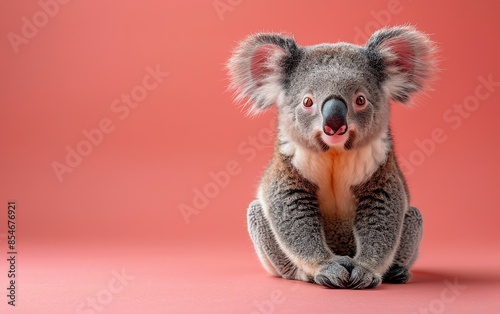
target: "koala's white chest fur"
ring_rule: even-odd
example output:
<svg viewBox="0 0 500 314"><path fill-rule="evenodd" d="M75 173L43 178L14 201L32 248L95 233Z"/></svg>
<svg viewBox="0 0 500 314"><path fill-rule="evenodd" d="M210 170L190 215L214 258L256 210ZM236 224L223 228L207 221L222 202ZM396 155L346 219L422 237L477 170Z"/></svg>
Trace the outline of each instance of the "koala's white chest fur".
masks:
<svg viewBox="0 0 500 314"><path fill-rule="evenodd" d="M354 196L351 191L351 187L362 183L371 177L380 165L380 164L386 160L388 148L386 142L381 138L361 148L350 151L335 151L331 149L323 153L316 153L304 148L296 148L292 161L294 165L301 173L304 177L319 187L317 194L320 210L325 218L333 218L338 217L346 218L350 217L354 214L356 205Z"/></svg>

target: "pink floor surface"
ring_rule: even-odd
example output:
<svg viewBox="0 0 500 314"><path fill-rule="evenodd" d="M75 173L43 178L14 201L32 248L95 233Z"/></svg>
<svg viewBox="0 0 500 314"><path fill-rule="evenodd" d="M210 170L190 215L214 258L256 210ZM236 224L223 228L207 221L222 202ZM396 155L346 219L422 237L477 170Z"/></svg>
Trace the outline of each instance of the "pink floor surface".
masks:
<svg viewBox="0 0 500 314"><path fill-rule="evenodd" d="M375 289L358 291L326 289L316 285L300 282L284 280L267 275L260 266L249 242L241 244L213 244L202 247L188 246L145 248L46 248L23 247L18 257L19 274L16 307L6 306L6 301L0 304L0 313L249 313L253 314L290 313L500 313L500 254L478 249L473 255L461 256L458 249L441 252L437 250L424 250L414 268L412 281L404 285L383 284Z"/></svg>

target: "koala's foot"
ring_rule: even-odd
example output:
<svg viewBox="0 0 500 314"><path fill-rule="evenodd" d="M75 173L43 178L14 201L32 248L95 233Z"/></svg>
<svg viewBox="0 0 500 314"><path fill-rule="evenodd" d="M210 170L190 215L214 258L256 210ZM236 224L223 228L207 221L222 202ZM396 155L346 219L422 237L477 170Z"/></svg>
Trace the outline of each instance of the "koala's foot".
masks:
<svg viewBox="0 0 500 314"><path fill-rule="evenodd" d="M408 282L411 277L411 275L408 268L407 267L395 264L392 264L385 274L384 274L382 279L384 283L391 283L400 284Z"/></svg>
<svg viewBox="0 0 500 314"><path fill-rule="evenodd" d="M375 287L381 283L381 277L357 263L352 258L345 256L338 259L334 262L321 269L314 278L314 281L318 284L331 288L337 288L360 289L371 288Z"/></svg>

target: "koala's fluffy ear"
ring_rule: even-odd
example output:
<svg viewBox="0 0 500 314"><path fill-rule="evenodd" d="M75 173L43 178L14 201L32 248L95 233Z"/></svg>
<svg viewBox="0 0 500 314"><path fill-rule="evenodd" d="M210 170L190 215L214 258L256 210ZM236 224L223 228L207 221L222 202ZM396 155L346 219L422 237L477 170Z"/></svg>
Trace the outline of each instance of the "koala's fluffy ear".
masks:
<svg viewBox="0 0 500 314"><path fill-rule="evenodd" d="M366 45L367 51L371 55L370 59L376 63L376 68L380 69L384 74L384 80L383 85L385 90L392 99L398 102L405 104L409 102L412 94L420 91L427 87L427 83L431 80L436 69L435 45L426 35L409 26L401 26L390 28L384 28L374 33L368 41Z"/></svg>
<svg viewBox="0 0 500 314"><path fill-rule="evenodd" d="M230 88L234 90L238 101L246 98L248 103L252 103L249 113L257 113L271 106L277 102L279 95L283 92L288 76L299 61L301 53L293 38L283 36L278 34L266 33L261 33L250 36L240 43L233 53L227 65L229 71L230 81Z"/></svg>

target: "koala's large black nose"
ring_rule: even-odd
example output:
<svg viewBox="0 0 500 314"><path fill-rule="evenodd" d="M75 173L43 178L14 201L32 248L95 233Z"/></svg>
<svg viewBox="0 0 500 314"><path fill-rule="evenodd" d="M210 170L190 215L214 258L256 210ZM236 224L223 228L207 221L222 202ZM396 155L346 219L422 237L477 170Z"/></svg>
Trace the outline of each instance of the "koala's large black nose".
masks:
<svg viewBox="0 0 500 314"><path fill-rule="evenodd" d="M340 135L347 133L347 123L346 119L347 113L347 108L346 103L342 100L338 98L330 98L324 103L322 108L323 122L323 130L325 134L331 136L335 134Z"/></svg>

